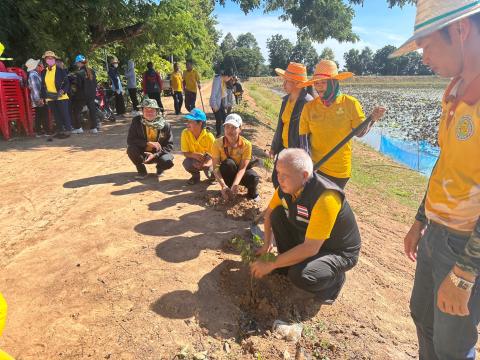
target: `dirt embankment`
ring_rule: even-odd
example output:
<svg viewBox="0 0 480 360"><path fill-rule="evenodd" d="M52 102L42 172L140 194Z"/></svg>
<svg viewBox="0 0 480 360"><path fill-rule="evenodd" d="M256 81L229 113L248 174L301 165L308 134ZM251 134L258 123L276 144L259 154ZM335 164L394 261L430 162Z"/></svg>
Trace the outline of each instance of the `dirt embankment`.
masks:
<svg viewBox="0 0 480 360"><path fill-rule="evenodd" d="M134 168L125 153L129 117L107 126L99 136L83 135L48 143L41 139L31 139L0 143L2 175L0 205L0 287L10 306L6 329L0 345L18 359L142 359L202 358L217 359L280 359L297 353L297 345L277 338L268 330L275 317L285 320L304 319L304 335L298 346L308 354L321 359L405 359L415 357L416 345L414 329L408 314L408 301L413 275L413 266L402 256L402 240L408 226L399 219L413 217L411 210L399 204L379 202L376 194L360 191L350 184L346 193L358 219L363 239L363 248L358 267L349 272L345 288L335 305L312 310L305 301L295 301L297 294L285 280L276 275L260 281L251 281L246 268L227 242L236 235L246 236L250 218L258 211L246 199L229 208L218 201L218 186L203 182L193 187L185 184L189 176L181 167L182 157L178 150L183 121L172 114L173 104L167 98L165 102L175 133L175 166L159 180L152 176L140 182L133 180ZM261 154L273 134L256 123L246 123L245 134L254 141L256 154ZM266 204L273 191L264 168L259 170L261 176L262 208ZM364 157L374 159L376 155L361 147ZM208 102L208 86L204 91L204 101Z"/></svg>

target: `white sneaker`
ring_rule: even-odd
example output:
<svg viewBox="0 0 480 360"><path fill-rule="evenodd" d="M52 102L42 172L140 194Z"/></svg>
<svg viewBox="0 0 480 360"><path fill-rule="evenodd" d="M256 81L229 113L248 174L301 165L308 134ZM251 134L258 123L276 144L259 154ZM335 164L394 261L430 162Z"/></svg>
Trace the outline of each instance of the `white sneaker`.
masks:
<svg viewBox="0 0 480 360"><path fill-rule="evenodd" d="M97 134L100 132L96 129L98 128L94 128L90 130L90 133L93 134Z"/></svg>
<svg viewBox="0 0 480 360"><path fill-rule="evenodd" d="M84 132L82 128L77 128L79 129L73 129L71 132L71 134L83 134Z"/></svg>

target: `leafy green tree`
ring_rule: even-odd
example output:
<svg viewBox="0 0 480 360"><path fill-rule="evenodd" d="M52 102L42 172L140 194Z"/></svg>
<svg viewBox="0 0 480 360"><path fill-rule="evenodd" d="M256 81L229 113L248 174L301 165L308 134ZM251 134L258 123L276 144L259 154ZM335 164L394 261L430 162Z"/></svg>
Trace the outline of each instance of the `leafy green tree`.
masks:
<svg viewBox="0 0 480 360"><path fill-rule="evenodd" d="M359 55L359 59L361 67L361 75L368 75L373 73L373 52L369 47L365 47L361 52Z"/></svg>
<svg viewBox="0 0 480 360"><path fill-rule="evenodd" d="M222 53L225 53L232 50L236 47L236 41L232 34L229 32L224 38L220 46L220 49Z"/></svg>
<svg viewBox="0 0 480 360"><path fill-rule="evenodd" d="M289 39L285 38L281 34L276 34L267 39L267 47L269 55L269 61L271 72L274 76L275 74L274 69L277 68L285 69L288 65L290 59L290 55L292 51L294 46Z"/></svg>
<svg viewBox="0 0 480 360"><path fill-rule="evenodd" d="M347 71L352 72L358 75L362 75L362 66L360 58L360 53L358 49L350 49L349 51L344 54L345 67Z"/></svg>
<svg viewBox="0 0 480 360"><path fill-rule="evenodd" d="M225 44L225 38L220 47L220 49L231 49L224 52L215 66L217 71L224 69L229 69L239 75L244 77L259 76L264 73L264 69L263 64L264 60L257 42L253 34L249 33L245 33L238 36L233 48L230 46L233 44L229 38ZM233 35L232 38L234 40Z"/></svg>
<svg viewBox="0 0 480 360"><path fill-rule="evenodd" d="M341 42L353 42L358 40L358 36L352 31L352 20L354 16L354 11L351 5L363 5L364 0L351 0L347 1L339 0L303 0L299 1L285 0L233 0L242 10L246 14L253 10L261 8L267 13L275 12L276 13L280 12L280 19L291 22L298 30L301 33L312 41L323 42L329 38L335 39ZM416 0L386 0L387 5L391 7L396 6L403 6L407 4L414 4ZM220 5L225 5L226 0L216 0Z"/></svg>
<svg viewBox="0 0 480 360"><path fill-rule="evenodd" d="M307 72L312 73L316 64L317 64L319 59L318 54L313 46L311 41L307 37L302 36L302 37L297 38L297 42L293 48L290 57L290 61L302 63L307 67Z"/></svg>
<svg viewBox="0 0 480 360"><path fill-rule="evenodd" d="M323 49L321 55L320 54L320 59L329 60L335 61L335 55L332 49L328 47L327 47Z"/></svg>
<svg viewBox="0 0 480 360"><path fill-rule="evenodd" d="M396 50L396 47L391 45L387 45L382 48L376 51L373 60L374 67L375 73L382 75L400 75L402 66L401 65L404 59L400 58L391 59L387 57Z"/></svg>

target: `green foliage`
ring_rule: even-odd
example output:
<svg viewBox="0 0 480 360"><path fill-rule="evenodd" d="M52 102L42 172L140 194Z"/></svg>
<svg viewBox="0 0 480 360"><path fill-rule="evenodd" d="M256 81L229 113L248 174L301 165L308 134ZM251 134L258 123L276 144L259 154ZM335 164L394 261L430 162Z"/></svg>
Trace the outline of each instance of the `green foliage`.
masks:
<svg viewBox="0 0 480 360"><path fill-rule="evenodd" d="M272 253L267 253L260 256L256 256L256 250L262 246L263 246L263 240L257 235L253 235L251 241L246 240L238 236L230 240L230 242L240 254L243 263L248 264L258 260L266 262L272 262L276 260L276 255Z"/></svg>
<svg viewBox="0 0 480 360"><path fill-rule="evenodd" d="M290 61L296 62L304 64L307 68L307 73L313 73L315 65L318 63L319 58L318 54L313 46L311 41L307 38L303 36L297 38L297 42L292 50L290 57Z"/></svg>
<svg viewBox="0 0 480 360"><path fill-rule="evenodd" d="M260 48L253 34L249 33L239 35L236 41L230 33L225 36L225 37L220 46L222 53L216 65L217 70L230 69L236 74L246 78L253 76L259 76L264 74L265 70L263 66L264 59L261 53Z"/></svg>
<svg viewBox="0 0 480 360"><path fill-rule="evenodd" d="M297 28L299 33L313 41L319 42L323 42L329 38L335 39L341 42L354 42L358 40L358 36L352 31L352 20L354 16L354 11L350 4L362 5L365 0L351 0L347 1L339 0L310 0L306 1L278 0L232 0L239 5L242 11L246 14L253 10L261 8L267 13L271 12L280 13L280 19L291 22ZM399 6L401 7L407 4L414 4L416 0L386 0L388 7ZM225 5L226 0L216 0L220 5Z"/></svg>
<svg viewBox="0 0 480 360"><path fill-rule="evenodd" d="M388 56L397 49L391 45L387 45L373 53L371 49L367 47L360 51L356 49L351 49L344 54L345 66L347 70L353 72L358 75L367 75L371 74L388 75L432 75L431 70L423 64L421 55L417 52L413 52L399 58L389 59Z"/></svg>
<svg viewBox="0 0 480 360"><path fill-rule="evenodd" d="M271 172L272 171L274 167L274 163L272 159L270 158L264 158L263 161L263 165L267 170Z"/></svg>
<svg viewBox="0 0 480 360"><path fill-rule="evenodd" d="M39 58L46 49L52 50L64 59L67 66L71 64L75 56L80 53L85 54L102 79L104 74L105 55L118 57L121 66L126 66L128 59L133 59L139 72L145 71L147 61L153 61L157 70L165 74L172 70L168 60L184 62L187 58L193 60L197 69L205 76L212 76L212 64L219 35L215 28L216 21L213 15L214 2L200 0L163 0L159 2L151 0L69 0L60 2L51 0L22 0L4 0L2 4L5 20L0 26L0 39L7 47L6 55L14 56L17 64L22 64L30 57Z"/></svg>
<svg viewBox="0 0 480 360"><path fill-rule="evenodd" d="M286 69L290 60L290 55L292 52L294 46L289 39L285 38L281 34L276 34L267 39L267 47L269 55L269 62L271 70L273 75L277 75L274 71L275 68Z"/></svg>

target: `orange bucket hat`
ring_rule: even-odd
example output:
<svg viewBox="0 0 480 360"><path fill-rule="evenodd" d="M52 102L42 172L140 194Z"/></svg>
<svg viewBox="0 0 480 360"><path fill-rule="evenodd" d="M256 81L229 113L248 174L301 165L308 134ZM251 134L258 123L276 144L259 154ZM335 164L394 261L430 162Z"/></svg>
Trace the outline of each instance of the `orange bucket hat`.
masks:
<svg viewBox="0 0 480 360"><path fill-rule="evenodd" d="M287 69L285 70L278 68L275 69L275 72L280 76L287 80L302 82L307 81L307 73L306 66L302 64L293 62L289 62Z"/></svg>
<svg viewBox="0 0 480 360"><path fill-rule="evenodd" d="M305 87L312 85L314 82L324 80L344 80L350 78L354 76L354 74L350 72L345 72L339 73L337 66L335 62L330 60L322 60L316 65L314 74L311 80L309 80L297 85L298 88Z"/></svg>

